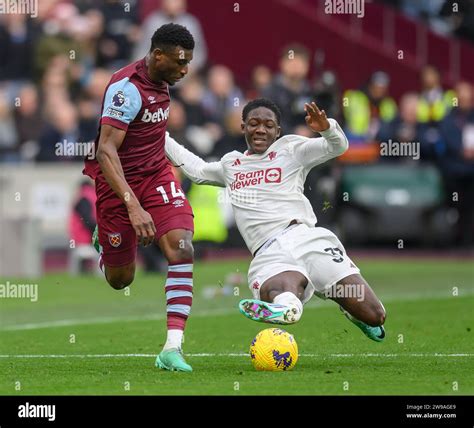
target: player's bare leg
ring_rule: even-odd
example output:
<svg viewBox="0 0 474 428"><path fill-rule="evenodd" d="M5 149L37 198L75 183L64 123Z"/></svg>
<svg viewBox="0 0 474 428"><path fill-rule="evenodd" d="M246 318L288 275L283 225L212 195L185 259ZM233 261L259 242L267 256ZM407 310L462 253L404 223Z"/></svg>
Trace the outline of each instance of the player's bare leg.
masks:
<svg viewBox="0 0 474 428"><path fill-rule="evenodd" d="M262 284L260 291L260 300L252 299L242 300L239 305L241 313L255 321L280 324L291 324L297 322L301 317L303 310L302 301L308 281L306 277L298 272L289 271L276 275ZM362 330L365 335L375 341L382 341L386 335L383 326L385 319L385 309L371 288L361 275L353 274L339 281L328 294L330 299L339 304L342 311L347 318Z"/></svg>
<svg viewBox="0 0 474 428"><path fill-rule="evenodd" d="M260 300L252 299L244 299L239 304L239 308L242 314L255 321L279 324L291 324L296 322L300 319L303 312L303 306L302 302L308 281L306 277L299 272L295 271L285 271L270 278L261 285L260 292Z"/></svg>
<svg viewBox="0 0 474 428"><path fill-rule="evenodd" d="M362 330L366 336L375 341L382 341L385 336L385 331L383 327L386 315L384 307L364 278L359 274L352 274L341 280L333 287L331 300L339 304L342 311L347 318ZM342 294L342 298L337 296Z"/></svg>
<svg viewBox="0 0 474 428"><path fill-rule="evenodd" d="M192 303L193 281L192 277L193 273L193 253L192 238L193 234L190 230L176 229L170 231L161 237L158 243L164 255L169 262L168 275L165 288L167 300L167 330L168 328L167 340L162 351L158 356L155 363L158 367L169 370L190 372L193 369L184 360L181 349L183 337L186 321L190 313Z"/></svg>
<svg viewBox="0 0 474 428"><path fill-rule="evenodd" d="M104 266L105 272L105 277L107 281L113 289L120 290L128 286L133 282L135 273L135 262L130 262L132 263L122 266L118 267Z"/></svg>

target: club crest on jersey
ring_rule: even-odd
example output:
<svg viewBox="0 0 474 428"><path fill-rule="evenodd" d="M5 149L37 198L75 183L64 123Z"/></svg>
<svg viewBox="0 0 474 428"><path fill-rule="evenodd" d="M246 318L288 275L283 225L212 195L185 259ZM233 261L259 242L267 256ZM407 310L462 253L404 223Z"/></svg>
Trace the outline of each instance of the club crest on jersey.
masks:
<svg viewBox="0 0 474 428"><path fill-rule="evenodd" d="M111 233L113 234L108 234L109 242L110 243L112 247L116 247L120 246L122 242L121 233Z"/></svg>
<svg viewBox="0 0 474 428"><path fill-rule="evenodd" d="M277 154L277 153L273 151L268 154L269 160L272 160L276 158Z"/></svg>
<svg viewBox="0 0 474 428"><path fill-rule="evenodd" d="M118 90L114 95L112 99L112 105L119 108L123 106L125 102L125 97L123 91Z"/></svg>

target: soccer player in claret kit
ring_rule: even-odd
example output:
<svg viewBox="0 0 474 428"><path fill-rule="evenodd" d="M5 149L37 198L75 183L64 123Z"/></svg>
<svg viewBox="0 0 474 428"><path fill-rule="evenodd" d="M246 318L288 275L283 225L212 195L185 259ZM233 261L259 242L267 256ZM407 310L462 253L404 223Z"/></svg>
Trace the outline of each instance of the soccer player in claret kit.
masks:
<svg viewBox="0 0 474 428"><path fill-rule="evenodd" d="M106 89L103 101L99 132L95 142L96 157L91 160L86 159L84 173L95 180L97 199L96 203L98 226L93 238L94 243L100 254L99 263L108 283L115 289L119 290L131 284L134 278L137 242L145 246L157 243L170 264L165 288L167 301L167 340L162 351L157 357L155 366L168 370L189 372L193 370L185 361L181 350L184 328L192 306L192 289L193 256L192 239L194 227L192 210L173 174L164 150L167 122L170 104L169 85L173 85L187 75L189 63L193 58L194 39L185 27L174 24L166 24L159 28L152 37L150 50L146 57L121 69L114 74Z"/></svg>
<svg viewBox="0 0 474 428"><path fill-rule="evenodd" d="M242 129L249 149L244 152L234 151L227 154L218 162L206 162L191 153L171 138L166 139L166 154L193 182L225 187L229 194L237 225L241 234L254 257L249 267L248 282L254 298L242 300L239 305L242 314L255 321L278 324L293 324L301 318L304 304L315 294L322 298L328 298L336 302L346 317L361 329L366 336L380 343L384 338L385 309L356 266L347 255L342 244L332 232L316 225L316 217L309 202L303 194L304 182L309 171L314 167L342 154L348 147L348 141L335 119L328 119L324 111L320 111L315 102L305 105L307 126L313 131L321 134L321 138L308 138L296 135L287 135L280 138L281 111L270 99L257 99L244 106Z"/></svg>

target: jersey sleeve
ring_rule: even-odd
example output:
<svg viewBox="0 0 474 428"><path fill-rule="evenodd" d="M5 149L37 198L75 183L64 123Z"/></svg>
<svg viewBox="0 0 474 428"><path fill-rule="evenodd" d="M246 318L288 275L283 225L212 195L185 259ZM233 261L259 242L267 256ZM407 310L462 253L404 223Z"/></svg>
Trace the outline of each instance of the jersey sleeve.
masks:
<svg viewBox="0 0 474 428"><path fill-rule="evenodd" d="M207 184L221 187L225 187L224 173L221 162L206 162L188 150L171 137L170 137L168 132L166 132L165 143L165 152L167 156L175 166L180 168L187 177L192 181L198 184Z"/></svg>
<svg viewBox="0 0 474 428"><path fill-rule="evenodd" d="M104 99L104 106L101 118L100 125L107 124L123 130L127 130L130 123L134 120L141 108L142 102L141 96L136 86L130 82L128 78L125 78L117 82L112 83L107 90Z"/></svg>
<svg viewBox="0 0 474 428"><path fill-rule="evenodd" d="M292 152L296 160L306 168L311 168L317 165L325 162L344 153L349 147L348 140L336 120L332 119L327 119L330 123L329 129L320 133L322 137L318 138L308 138L301 136L293 135L287 136L290 140L290 152Z"/></svg>

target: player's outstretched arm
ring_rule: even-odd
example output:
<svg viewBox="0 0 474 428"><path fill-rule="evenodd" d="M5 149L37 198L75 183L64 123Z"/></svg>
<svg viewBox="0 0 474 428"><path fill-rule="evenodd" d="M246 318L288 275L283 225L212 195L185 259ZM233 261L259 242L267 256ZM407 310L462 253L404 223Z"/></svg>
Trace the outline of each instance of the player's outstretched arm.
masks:
<svg viewBox="0 0 474 428"><path fill-rule="evenodd" d="M126 135L126 131L114 127L110 125L103 124L101 128L99 144L97 151L96 157L104 176L108 183L127 208L131 223L135 231L140 242L145 246L152 243L156 232L156 229L151 215L142 208L136 196L126 180L118 154L118 150L122 144Z"/></svg>
<svg viewBox="0 0 474 428"><path fill-rule="evenodd" d="M184 174L192 181L198 184L205 184L225 187L224 175L221 162L207 162L205 161L188 150L171 137L166 132L165 151L167 156L175 166L180 167Z"/></svg>
<svg viewBox="0 0 474 428"><path fill-rule="evenodd" d="M293 147L295 156L301 164L310 168L342 154L348 149L349 145L347 138L336 120L332 119L328 119L324 110L320 110L314 102L310 104L305 104L305 109L307 113L305 119L308 126L312 131L320 133L322 138L307 138L299 136L293 136L295 140Z"/></svg>

